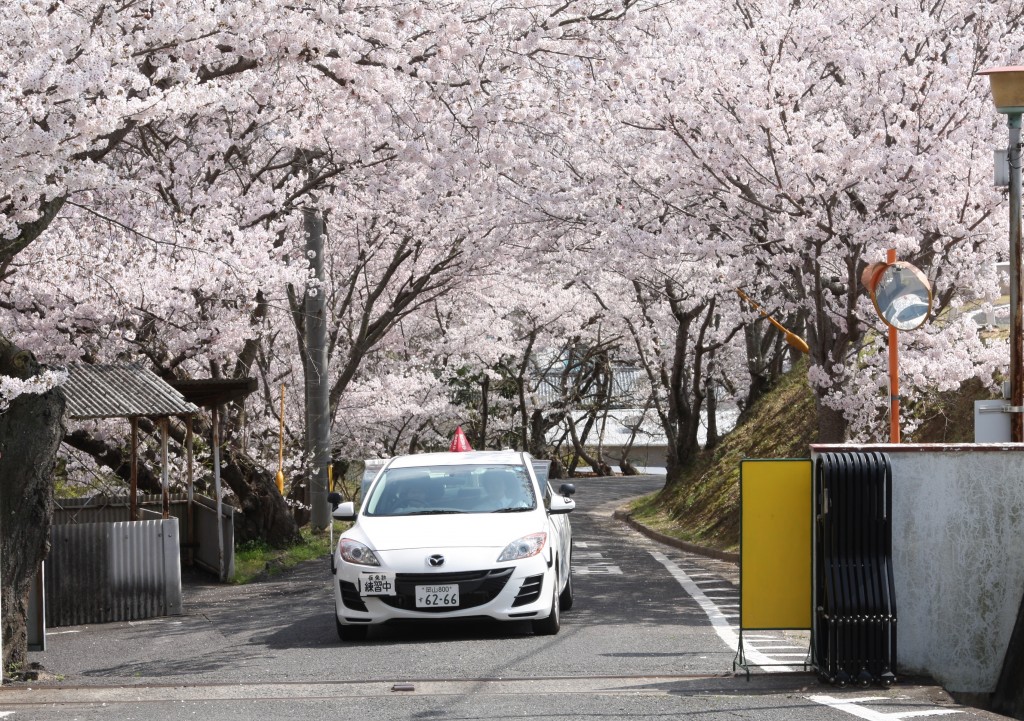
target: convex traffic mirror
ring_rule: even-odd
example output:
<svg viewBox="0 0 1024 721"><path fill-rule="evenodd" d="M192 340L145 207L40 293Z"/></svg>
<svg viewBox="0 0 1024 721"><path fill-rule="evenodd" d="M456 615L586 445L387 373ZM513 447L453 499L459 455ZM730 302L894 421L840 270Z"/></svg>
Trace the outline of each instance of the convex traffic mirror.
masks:
<svg viewBox="0 0 1024 721"><path fill-rule="evenodd" d="M886 324L900 331L906 331L918 328L926 321L931 311L932 299L931 285L923 272L908 262L899 261L892 263L878 263L868 266L863 277L877 313Z"/></svg>

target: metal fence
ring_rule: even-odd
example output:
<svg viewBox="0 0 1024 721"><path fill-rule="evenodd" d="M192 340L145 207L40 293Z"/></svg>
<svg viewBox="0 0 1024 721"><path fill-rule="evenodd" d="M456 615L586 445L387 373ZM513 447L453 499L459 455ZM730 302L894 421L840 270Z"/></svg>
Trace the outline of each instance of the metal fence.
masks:
<svg viewBox="0 0 1024 721"><path fill-rule="evenodd" d="M182 613L181 576L178 518L164 520L105 523L87 523L54 525L51 529L51 545L45 577L46 621L48 627L131 620Z"/></svg>
<svg viewBox="0 0 1024 721"><path fill-rule="evenodd" d="M195 494L191 505L184 493L170 497L170 518L162 519L162 495L143 496L139 500L139 521L128 521L130 510L128 497L97 496L84 499L57 499L50 536L51 548L46 560L44 607L47 627L134 620L182 613L181 565L195 565L230 580L234 572L233 506L222 504L221 543L218 543L216 500Z"/></svg>
<svg viewBox="0 0 1024 721"><path fill-rule="evenodd" d="M180 542L184 566L195 565L230 580L234 574L234 528L233 524L234 506L222 504L223 521L221 525L222 547L217 540L216 499L194 493L191 510L186 494L172 494L170 498L170 515L178 519L181 532ZM121 522L129 520L129 499L125 496L101 496L56 500L53 521L54 525L109 522ZM140 519L153 520L162 518L162 495L144 495L139 498ZM220 558L221 548L225 557Z"/></svg>

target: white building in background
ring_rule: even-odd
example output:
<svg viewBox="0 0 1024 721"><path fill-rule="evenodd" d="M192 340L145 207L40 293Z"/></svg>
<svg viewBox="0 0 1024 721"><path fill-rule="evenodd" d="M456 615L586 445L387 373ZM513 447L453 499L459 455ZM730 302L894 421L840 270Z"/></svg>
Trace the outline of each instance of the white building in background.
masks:
<svg viewBox="0 0 1024 721"><path fill-rule="evenodd" d="M641 408L613 409L597 419L585 443L588 450L595 451L600 446L603 459L616 470L624 451L628 447L627 460L641 472L665 474L667 451L667 439L655 412L649 408L646 412ZM732 405L718 408L717 417L719 433L725 434L734 428L739 415L738 409ZM698 443L703 447L707 440L707 411L701 411L701 424L698 430ZM564 422L548 433L549 442L554 443L568 432ZM586 416L585 412L574 412L572 416L579 429Z"/></svg>
<svg viewBox="0 0 1024 721"><path fill-rule="evenodd" d="M667 439L656 412L649 408L645 410L651 391L647 377L640 369L626 366L613 367L610 397L607 401L609 410L600 413L585 441L588 452L595 453L600 446L602 458L616 470L624 451L628 447L627 460L641 472L665 473L667 452ZM536 389L532 394L534 403L544 408L554 408L565 403L560 385L562 378L558 372L550 372L538 380ZM739 414L734 404L720 404L717 413L718 432L724 434L734 428ZM547 433L548 444L553 445L563 440L562 449L571 448L566 420ZM698 442L702 447L707 441L707 414L705 409L701 415L702 420L698 433ZM581 431L588 412L581 410L571 410L569 414L576 424L577 432Z"/></svg>

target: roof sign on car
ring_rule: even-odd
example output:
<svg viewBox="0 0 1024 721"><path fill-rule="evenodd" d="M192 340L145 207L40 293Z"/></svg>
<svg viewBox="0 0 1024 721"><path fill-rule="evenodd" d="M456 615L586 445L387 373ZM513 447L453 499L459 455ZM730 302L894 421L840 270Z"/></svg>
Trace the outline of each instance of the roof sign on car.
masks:
<svg viewBox="0 0 1024 721"><path fill-rule="evenodd" d="M471 451L473 450L469 443L468 439L460 426L458 426L449 447L449 452L458 452Z"/></svg>

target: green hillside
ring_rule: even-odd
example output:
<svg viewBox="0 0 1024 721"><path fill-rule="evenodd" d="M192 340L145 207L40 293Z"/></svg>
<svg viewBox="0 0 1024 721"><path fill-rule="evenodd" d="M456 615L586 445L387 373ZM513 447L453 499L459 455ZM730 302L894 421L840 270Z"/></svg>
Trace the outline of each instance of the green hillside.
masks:
<svg viewBox="0 0 1024 721"><path fill-rule="evenodd" d="M814 443L817 421L813 395L806 381L806 365L804 361L788 373L773 391L756 404L747 420L727 436L718 447L705 453L697 462L687 482L636 501L629 509L636 520L659 532L692 543L719 550L738 551L739 529L739 477L740 461L745 458L807 458L809 444ZM907 442L973 442L973 400L990 396L978 381L971 381L958 391L936 395L925 403L904 410L922 419L922 424L913 437L903 438Z"/></svg>

